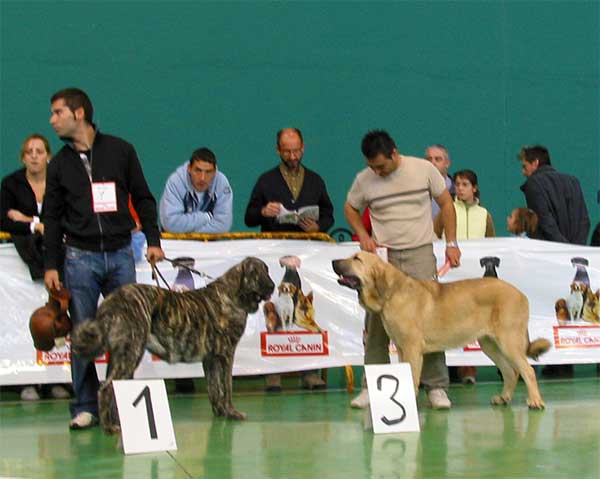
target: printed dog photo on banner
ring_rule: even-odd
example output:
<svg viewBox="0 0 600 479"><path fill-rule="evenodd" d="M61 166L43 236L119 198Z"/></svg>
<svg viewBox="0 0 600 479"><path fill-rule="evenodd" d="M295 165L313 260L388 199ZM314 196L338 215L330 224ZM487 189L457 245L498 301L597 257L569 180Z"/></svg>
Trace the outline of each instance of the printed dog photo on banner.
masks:
<svg viewBox="0 0 600 479"><path fill-rule="evenodd" d="M283 276L277 287L276 295L272 301L266 302L263 306L265 329L261 334L261 353L262 357L279 356L320 356L328 354L327 332L317 324L314 303L314 296L313 291L307 292L303 291L301 278L299 272L301 261L298 256L286 255L279 258L279 264L284 270Z"/></svg>
<svg viewBox="0 0 600 479"><path fill-rule="evenodd" d="M587 270L589 262L586 258L578 257L571 258L571 263L576 269L575 276L570 285L570 294L565 298L559 298L555 304L556 317L560 326L566 326L578 322L583 322L600 324L600 304L599 306L600 289L593 290Z"/></svg>

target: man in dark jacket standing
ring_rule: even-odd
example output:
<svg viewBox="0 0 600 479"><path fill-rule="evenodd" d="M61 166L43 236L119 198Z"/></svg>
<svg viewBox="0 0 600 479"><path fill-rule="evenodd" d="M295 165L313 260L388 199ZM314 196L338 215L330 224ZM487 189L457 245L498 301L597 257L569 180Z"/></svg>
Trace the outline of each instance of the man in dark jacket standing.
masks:
<svg viewBox="0 0 600 479"><path fill-rule="evenodd" d="M583 245L587 244L587 239L590 227L590 221L583 193L578 179L573 176L557 172L551 165L549 151L543 146L538 145L522 147L519 156L522 166L522 174L528 178L521 188L525 195L528 208L536 212L539 219L538 238L543 240Z"/></svg>
<svg viewBox="0 0 600 479"><path fill-rule="evenodd" d="M583 193L578 179L570 175L560 173L551 166L549 151L543 145L524 146L519 153L523 175L528 178L521 188L525 195L528 208L536 212L539 219L537 238L543 240L583 245L587 244L587 238L590 227L590 221ZM560 365L547 365L542 370L543 375L549 377L571 377L573 373L573 367L569 363Z"/></svg>
<svg viewBox="0 0 600 479"><path fill-rule="evenodd" d="M45 227L44 280L46 287L60 289L58 270L61 257L63 238L66 244L64 267L65 286L72 294L70 306L71 319L75 327L81 321L94 320L100 293L105 297L119 286L135 282L135 267L130 235L135 226L128 207L129 196L139 216L148 245L146 258L151 262L161 261L165 256L160 246L160 235L157 223L156 203L145 180L136 152L132 145L119 138L100 133L93 123L93 106L87 94L79 89L67 88L52 95L50 122L57 134L66 144L55 156L49 166L47 174L45 204ZM75 400L71 405L70 429L84 429L98 424L98 409L97 396L99 384L94 363L71 354L71 370Z"/></svg>

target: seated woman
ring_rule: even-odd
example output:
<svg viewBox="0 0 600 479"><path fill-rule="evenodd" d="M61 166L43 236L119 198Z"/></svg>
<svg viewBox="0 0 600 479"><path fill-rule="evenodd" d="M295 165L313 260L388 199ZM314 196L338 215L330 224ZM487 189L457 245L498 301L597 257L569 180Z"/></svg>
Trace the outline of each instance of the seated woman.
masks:
<svg viewBox="0 0 600 479"><path fill-rule="evenodd" d="M18 253L29 268L32 280L39 280L43 278L44 273L42 253L42 243L44 228L43 219L43 199L45 194L47 165L51 157L50 147L46 138L38 134L33 134L26 138L22 145L20 158L25 166L2 179L0 187L0 230L10 233ZM21 398L25 400L39 400L39 390L33 386L26 386L21 392ZM49 392L53 398L66 398L71 397L69 393L62 385L52 385Z"/></svg>

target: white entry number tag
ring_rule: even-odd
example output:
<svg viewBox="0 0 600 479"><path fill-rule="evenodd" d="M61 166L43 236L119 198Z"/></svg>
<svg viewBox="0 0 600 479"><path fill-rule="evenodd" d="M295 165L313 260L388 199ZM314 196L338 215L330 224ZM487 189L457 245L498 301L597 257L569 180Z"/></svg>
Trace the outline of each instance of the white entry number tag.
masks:
<svg viewBox="0 0 600 479"><path fill-rule="evenodd" d="M419 419L410 366L408 363L398 363L396 364L365 365L365 371L370 401L371 416L374 433L386 433L420 431Z"/></svg>
<svg viewBox="0 0 600 479"><path fill-rule="evenodd" d="M117 210L117 202L115 182L96 182L92 183L92 190L93 210L95 213L116 212Z"/></svg>
<svg viewBox="0 0 600 479"><path fill-rule="evenodd" d="M125 454L131 454L173 450L177 449L164 380L118 380L113 382L115 397L120 421L123 447Z"/></svg>

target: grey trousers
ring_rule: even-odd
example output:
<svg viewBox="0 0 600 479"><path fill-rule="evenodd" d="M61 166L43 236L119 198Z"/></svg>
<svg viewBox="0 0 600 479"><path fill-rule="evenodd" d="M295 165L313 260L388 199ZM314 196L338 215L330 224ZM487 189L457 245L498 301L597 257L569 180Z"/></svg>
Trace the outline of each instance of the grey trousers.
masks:
<svg viewBox="0 0 600 479"><path fill-rule="evenodd" d="M435 257L433 253L433 245L429 244L409 250L388 250L388 262L416 279L432 279L437 277ZM390 362L389 355L389 344L390 340L383 326L381 319L378 315L367 313L365 317L366 340L364 362L366 364L386 364ZM444 352L424 354L421 378L421 383L427 391L438 388L447 390L449 383L448 370L446 366Z"/></svg>

